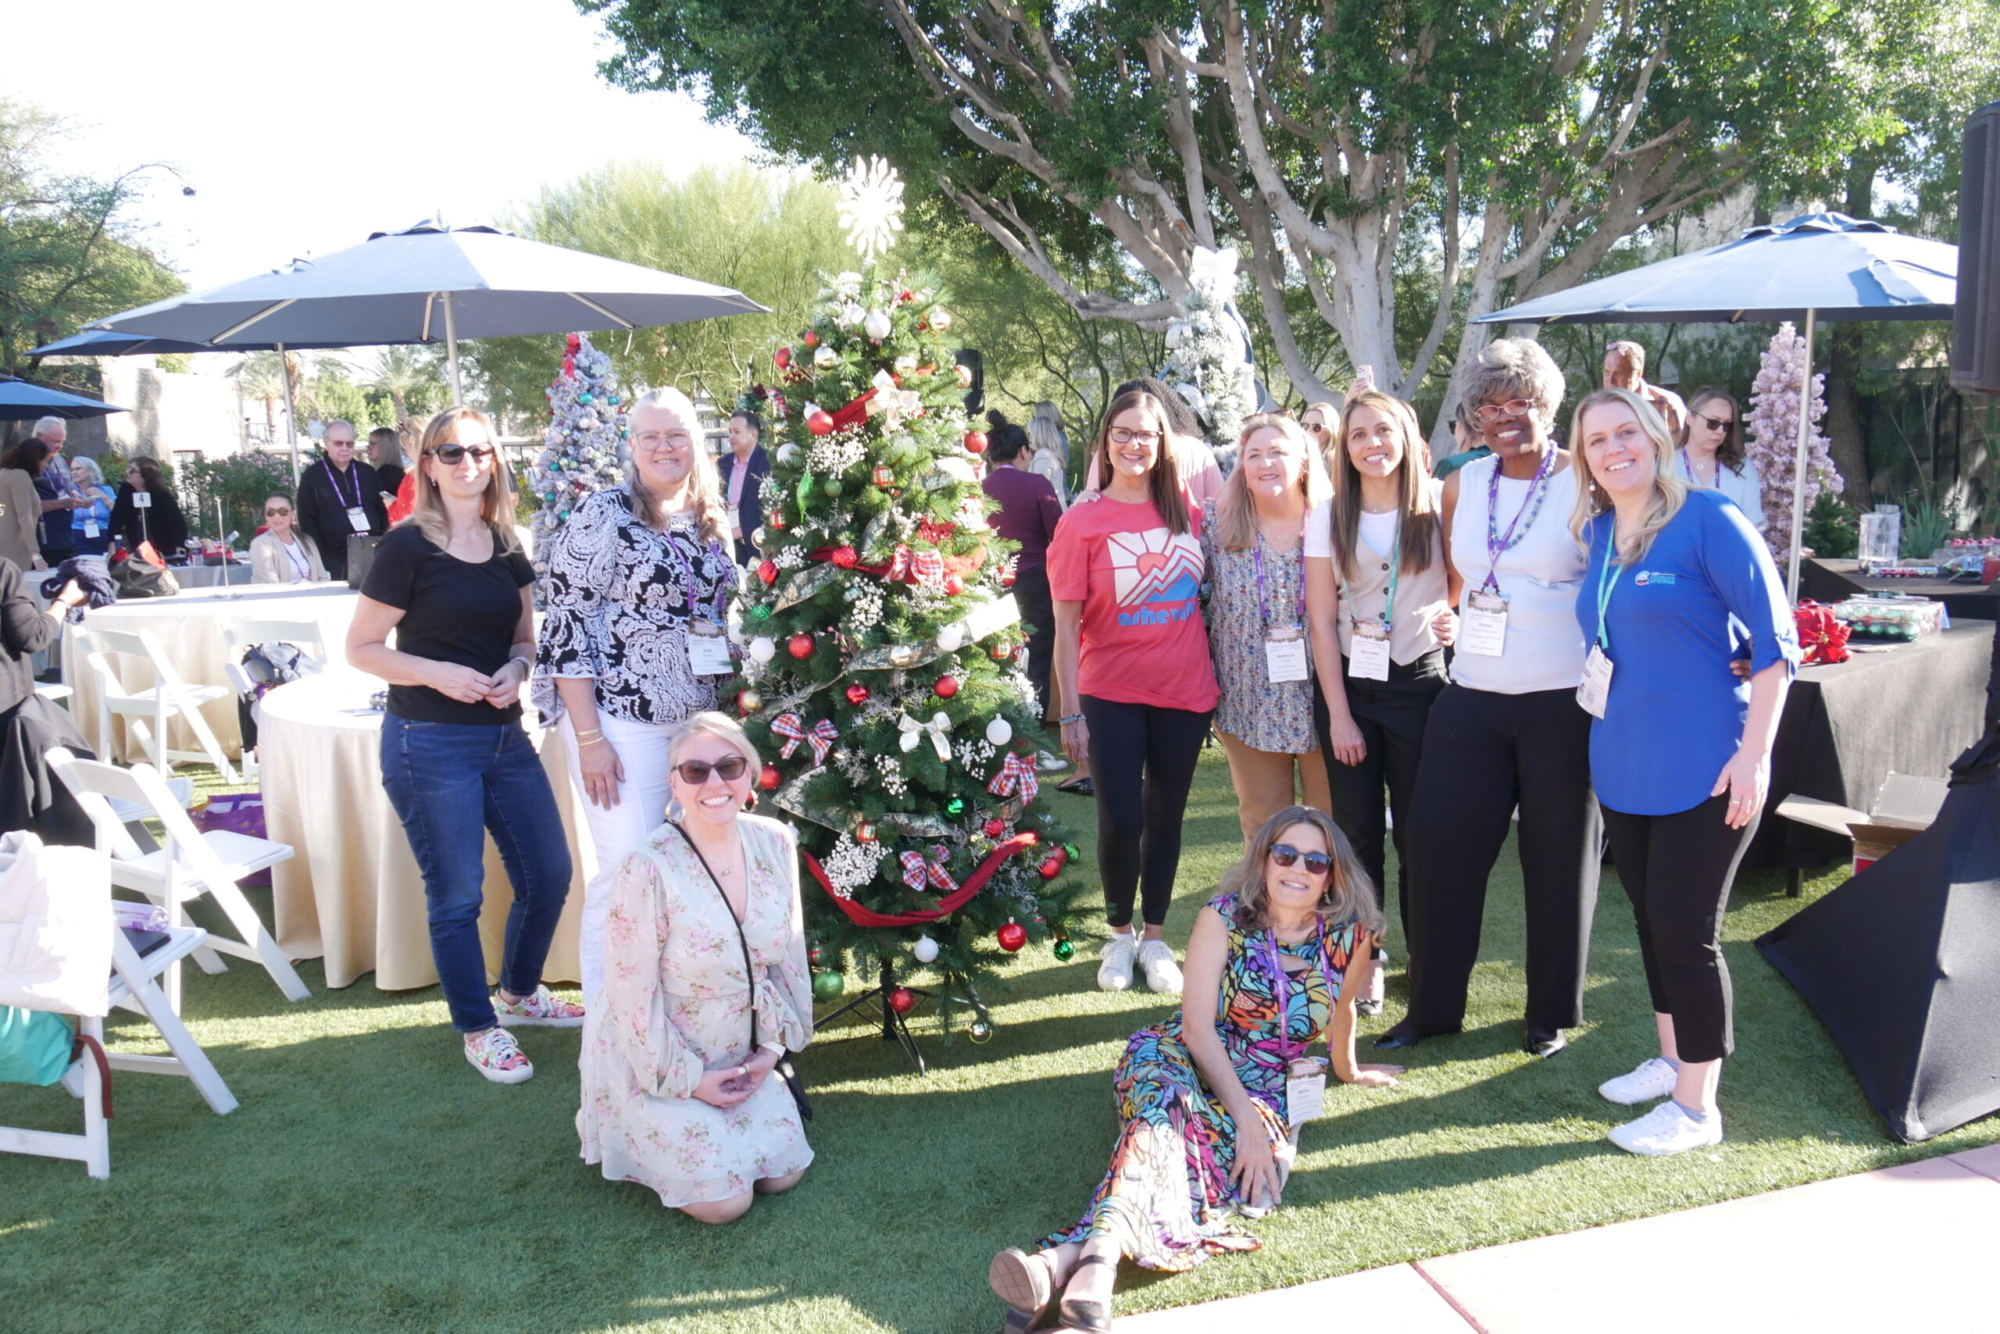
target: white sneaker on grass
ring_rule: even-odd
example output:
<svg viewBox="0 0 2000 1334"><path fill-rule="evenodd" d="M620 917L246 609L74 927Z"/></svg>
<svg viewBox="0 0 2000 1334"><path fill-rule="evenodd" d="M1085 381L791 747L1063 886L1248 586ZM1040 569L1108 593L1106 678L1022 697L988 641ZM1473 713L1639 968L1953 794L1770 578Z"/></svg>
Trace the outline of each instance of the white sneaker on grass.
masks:
<svg viewBox="0 0 2000 1334"><path fill-rule="evenodd" d="M1639 1119L1614 1128L1607 1135L1611 1143L1630 1153L1642 1156L1664 1157L1721 1143L1723 1138L1723 1125L1719 1110L1710 1113L1705 1121L1697 1122L1687 1115L1677 1103L1670 1098Z"/></svg>
<svg viewBox="0 0 2000 1334"><path fill-rule="evenodd" d="M531 1078L534 1072L532 1064L520 1050L516 1039L506 1029L495 1027L464 1037L465 1056L468 1062L488 1080L502 1084L519 1084Z"/></svg>
<svg viewBox="0 0 2000 1334"><path fill-rule="evenodd" d="M1147 939L1138 946L1137 963L1143 968L1149 988L1155 992L1180 993L1183 985L1182 974L1170 946L1162 939Z"/></svg>
<svg viewBox="0 0 2000 1334"><path fill-rule="evenodd" d="M1114 932L1101 950L1102 961L1097 976L1097 984L1101 990L1120 992L1132 988L1137 943L1134 934Z"/></svg>
<svg viewBox="0 0 2000 1334"><path fill-rule="evenodd" d="M1606 1081L1598 1087L1599 1094L1610 1102L1623 1105L1634 1105L1670 1096L1674 1090L1678 1075L1677 1069L1662 1058L1655 1057L1647 1060L1630 1072Z"/></svg>

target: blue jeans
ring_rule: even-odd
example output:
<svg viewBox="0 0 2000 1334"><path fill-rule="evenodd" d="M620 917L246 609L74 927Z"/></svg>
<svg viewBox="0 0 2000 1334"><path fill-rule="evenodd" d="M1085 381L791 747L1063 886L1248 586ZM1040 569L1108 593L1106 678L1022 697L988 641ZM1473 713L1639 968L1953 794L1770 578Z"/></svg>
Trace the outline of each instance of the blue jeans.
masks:
<svg viewBox="0 0 2000 1334"><path fill-rule="evenodd" d="M495 1025L478 925L483 905L484 837L492 833L514 890L500 968L500 987L517 996L534 992L569 889L572 868L559 811L538 754L519 724L471 725L412 721L385 715L380 742L384 788L405 829L425 884L433 957L455 1029L469 1034Z"/></svg>

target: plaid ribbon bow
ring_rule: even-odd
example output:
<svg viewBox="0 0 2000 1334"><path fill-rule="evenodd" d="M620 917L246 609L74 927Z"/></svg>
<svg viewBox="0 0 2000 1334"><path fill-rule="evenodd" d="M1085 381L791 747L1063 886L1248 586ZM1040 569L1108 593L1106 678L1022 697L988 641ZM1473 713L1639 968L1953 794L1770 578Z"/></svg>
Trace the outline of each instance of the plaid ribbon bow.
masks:
<svg viewBox="0 0 2000 1334"><path fill-rule="evenodd" d="M941 859L927 863L922 854L915 851L905 851L897 855L902 868L902 879L914 891L921 891L927 885L941 893L950 893L958 888L957 883L946 870Z"/></svg>
<svg viewBox="0 0 2000 1334"><path fill-rule="evenodd" d="M1037 798L1039 782L1034 764L1015 752L1009 751L1004 754L999 772L988 785L988 792L1004 797L1018 793L1023 803L1031 803Z"/></svg>
<svg viewBox="0 0 2000 1334"><path fill-rule="evenodd" d="M823 765L839 734L830 719L823 719L808 731L796 713L784 713L770 723L771 733L788 739L780 752L780 758L790 758L801 742L810 743L814 753L814 768Z"/></svg>

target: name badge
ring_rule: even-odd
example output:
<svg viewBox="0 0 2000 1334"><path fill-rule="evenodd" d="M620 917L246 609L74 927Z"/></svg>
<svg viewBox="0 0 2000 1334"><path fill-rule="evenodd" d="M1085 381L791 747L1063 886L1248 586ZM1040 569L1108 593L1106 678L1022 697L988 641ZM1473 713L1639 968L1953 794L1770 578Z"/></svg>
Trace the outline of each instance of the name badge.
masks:
<svg viewBox="0 0 2000 1334"><path fill-rule="evenodd" d="M100 536L99 526L94 518L84 519L83 527L85 538L94 540Z"/></svg>
<svg viewBox="0 0 2000 1334"><path fill-rule="evenodd" d="M1272 684L1308 680L1310 675L1306 641L1301 626L1273 628L1268 632L1265 643L1268 677Z"/></svg>
<svg viewBox="0 0 2000 1334"><path fill-rule="evenodd" d="M1456 645L1457 652L1482 656L1502 656L1504 649L1508 611L1507 599L1496 592L1473 590L1466 594Z"/></svg>
<svg viewBox="0 0 2000 1334"><path fill-rule="evenodd" d="M1349 676L1356 679L1384 681L1389 680L1391 665L1391 643L1388 631L1377 622L1365 621L1353 624L1349 656Z"/></svg>
<svg viewBox="0 0 2000 1334"><path fill-rule="evenodd" d="M1292 1061L1286 1085L1287 1113L1290 1126L1295 1128L1310 1120L1320 1118L1324 1113L1326 1074L1320 1062L1314 1058Z"/></svg>
<svg viewBox="0 0 2000 1334"><path fill-rule="evenodd" d="M1579 705L1596 718L1604 718L1614 665L1599 645L1593 645L1586 660L1576 697Z"/></svg>
<svg viewBox="0 0 2000 1334"><path fill-rule="evenodd" d="M152 495L147 491L134 491L131 498L133 505L140 509L150 509L153 504Z"/></svg>
<svg viewBox="0 0 2000 1334"><path fill-rule="evenodd" d="M687 640L691 671L698 676L722 675L731 673L734 669L730 654L728 641L720 626L710 621L698 620L691 625Z"/></svg>
<svg viewBox="0 0 2000 1334"><path fill-rule="evenodd" d="M356 534L367 535L370 530L370 523L364 508L359 506L347 507L345 512L351 527Z"/></svg>

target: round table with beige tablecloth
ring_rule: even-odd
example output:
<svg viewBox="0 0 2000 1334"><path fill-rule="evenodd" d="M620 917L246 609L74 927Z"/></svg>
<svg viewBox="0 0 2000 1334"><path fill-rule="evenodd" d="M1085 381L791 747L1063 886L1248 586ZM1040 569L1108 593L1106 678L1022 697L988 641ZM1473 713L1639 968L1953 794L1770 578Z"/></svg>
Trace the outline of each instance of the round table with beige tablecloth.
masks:
<svg viewBox="0 0 2000 1334"><path fill-rule="evenodd" d="M345 987L372 969L378 989L395 991L431 986L438 981L430 948L424 884L401 824L383 788L379 755L382 715L368 707L371 696L385 687L379 679L344 670L276 688L262 699L259 737L267 836L293 846L297 855L273 868L274 936L290 958L323 958L328 987ZM584 883L596 867L587 845L578 847L581 824L560 729L530 729L562 814L562 829L547 832L568 842L574 868L570 891L543 973L549 982L578 981L577 942ZM491 836L486 841L481 931L489 982L496 980L512 888Z"/></svg>
<svg viewBox="0 0 2000 1334"><path fill-rule="evenodd" d="M359 595L344 584L227 586L185 591L169 597L131 600L85 613L81 629L151 630L185 683L229 687L224 628L241 622L271 620L314 622L320 626L328 668L344 665L345 638ZM97 683L80 650L80 639L66 629L62 646L63 679L75 692L70 705L79 727L99 755L107 754L106 740L100 736ZM241 753L241 737L234 692L203 706L202 712L226 753L233 757ZM149 665L126 656L108 660L127 691L151 687L154 675ZM146 758L125 743L123 723L114 717L111 724L120 744L116 756L127 763ZM191 731L178 722L172 725L171 749L186 750L196 746Z"/></svg>

